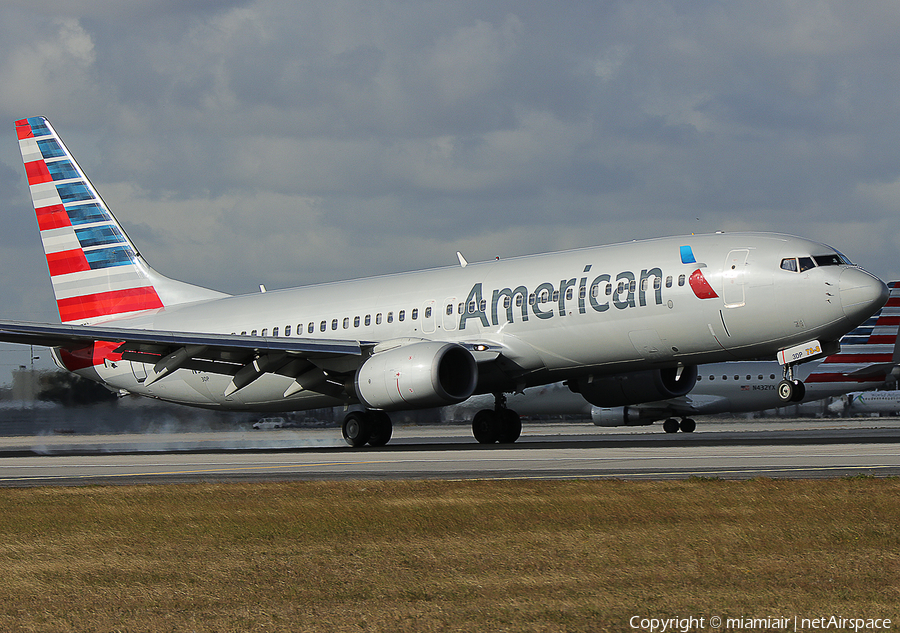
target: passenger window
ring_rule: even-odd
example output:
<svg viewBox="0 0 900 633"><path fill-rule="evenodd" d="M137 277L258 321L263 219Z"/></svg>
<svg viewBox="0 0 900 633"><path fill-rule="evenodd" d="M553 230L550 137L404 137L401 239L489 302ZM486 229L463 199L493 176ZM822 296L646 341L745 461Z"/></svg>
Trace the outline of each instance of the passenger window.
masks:
<svg viewBox="0 0 900 633"><path fill-rule="evenodd" d="M559 300L559 291L554 291L552 297L552 301L554 302L558 302Z"/></svg>
<svg viewBox="0 0 900 633"><path fill-rule="evenodd" d="M662 283L662 279L659 277L654 277L654 281L653 286L654 290L658 290L661 289Z"/></svg>
<svg viewBox="0 0 900 633"><path fill-rule="evenodd" d="M338 328L338 319L333 319L332 324L332 330L337 330Z"/></svg>
<svg viewBox="0 0 900 633"><path fill-rule="evenodd" d="M480 302L480 309L483 313L486 309L486 305L487 306L486 300L482 299Z"/></svg>
<svg viewBox="0 0 900 633"><path fill-rule="evenodd" d="M612 285L611 283L607 283L605 290L605 294L609 297L612 293Z"/></svg>
<svg viewBox="0 0 900 633"><path fill-rule="evenodd" d="M313 322L310 322L308 326L308 333L310 334L314 333L314 327L315 327Z"/></svg>
<svg viewBox="0 0 900 633"><path fill-rule="evenodd" d="M266 337L267 335L268 330L269 329L266 328L262 329L261 334L262 337Z"/></svg>
<svg viewBox="0 0 900 633"><path fill-rule="evenodd" d="M360 326L360 318L359 316L355 316L354 319L354 327L357 328Z"/></svg>
<svg viewBox="0 0 900 633"><path fill-rule="evenodd" d="M411 313L411 319L413 320L417 320L418 316L418 309L416 308L417 309L413 309Z"/></svg>
<svg viewBox="0 0 900 633"><path fill-rule="evenodd" d="M458 306L457 314L463 314L464 312L464 308L465 304L463 303L459 303Z"/></svg>
<svg viewBox="0 0 900 633"><path fill-rule="evenodd" d="M382 322L382 313L377 313L376 316L375 321L376 325L380 325Z"/></svg>
<svg viewBox="0 0 900 633"><path fill-rule="evenodd" d="M629 290L629 292L634 292L636 289L636 282L635 280L631 280L628 286Z"/></svg>
<svg viewBox="0 0 900 633"><path fill-rule="evenodd" d="M678 285L679 287L684 286L685 280L685 276L684 274L680 274L678 278Z"/></svg>
<svg viewBox="0 0 900 633"><path fill-rule="evenodd" d="M255 329L251 331L251 336L257 336L257 330Z"/></svg>
<svg viewBox="0 0 900 633"><path fill-rule="evenodd" d="M320 322L320 330L321 332L325 332L327 329L327 322L323 320L323 321Z"/></svg>
<svg viewBox="0 0 900 633"><path fill-rule="evenodd" d="M393 321L393 313L392 311L387 313L387 323L392 323Z"/></svg>
<svg viewBox="0 0 900 633"><path fill-rule="evenodd" d="M666 283L665 281L666 288L671 288L673 284L673 278L671 275L666 277Z"/></svg>
<svg viewBox="0 0 900 633"><path fill-rule="evenodd" d="M278 327L274 327L273 329L272 336L274 337L278 337L279 333L279 329Z"/></svg>
<svg viewBox="0 0 900 633"><path fill-rule="evenodd" d="M786 258L781 261L781 269L793 272L797 272L798 268L797 267L797 262L795 258Z"/></svg>
<svg viewBox="0 0 900 633"><path fill-rule="evenodd" d="M288 324L285 328L284 333L285 337L290 337L292 329L293 328L289 325Z"/></svg>
<svg viewBox="0 0 900 633"><path fill-rule="evenodd" d="M343 329L349 329L350 325L350 321L349 317L345 317L343 320Z"/></svg>
<svg viewBox="0 0 900 633"><path fill-rule="evenodd" d="M425 312L425 318L431 318L432 314L432 308L430 307L426 307Z"/></svg>
<svg viewBox="0 0 900 633"><path fill-rule="evenodd" d="M402 310L398 312L398 320L399 322L403 322L405 319L405 312L406 311Z"/></svg>
<svg viewBox="0 0 900 633"><path fill-rule="evenodd" d="M528 301L529 305L535 305L536 297L535 293L530 293L529 296Z"/></svg>
<svg viewBox="0 0 900 633"><path fill-rule="evenodd" d="M522 307L524 299L524 297L522 294L518 294L517 296L516 294L516 307Z"/></svg>
<svg viewBox="0 0 900 633"><path fill-rule="evenodd" d="M248 333L246 331L242 331L241 334L243 336L244 336Z"/></svg>
<svg viewBox="0 0 900 633"><path fill-rule="evenodd" d="M365 326L367 326L367 327L371 325L371 315L366 314L364 321Z"/></svg>

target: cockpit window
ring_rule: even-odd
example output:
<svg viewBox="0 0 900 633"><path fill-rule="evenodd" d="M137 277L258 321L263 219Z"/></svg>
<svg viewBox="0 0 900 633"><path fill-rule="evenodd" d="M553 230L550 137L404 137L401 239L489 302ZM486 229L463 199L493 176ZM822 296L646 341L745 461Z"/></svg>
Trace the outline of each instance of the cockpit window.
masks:
<svg viewBox="0 0 900 633"><path fill-rule="evenodd" d="M811 257L798 257L799 263L799 271L804 272L811 269L815 267L815 263Z"/></svg>
<svg viewBox="0 0 900 633"><path fill-rule="evenodd" d="M797 260L794 258L784 258L781 263L781 269L793 272L797 272L798 268L797 267Z"/></svg>
<svg viewBox="0 0 900 633"><path fill-rule="evenodd" d="M849 265L848 261L837 253L833 253L833 254L814 256L814 260L818 266L830 266Z"/></svg>

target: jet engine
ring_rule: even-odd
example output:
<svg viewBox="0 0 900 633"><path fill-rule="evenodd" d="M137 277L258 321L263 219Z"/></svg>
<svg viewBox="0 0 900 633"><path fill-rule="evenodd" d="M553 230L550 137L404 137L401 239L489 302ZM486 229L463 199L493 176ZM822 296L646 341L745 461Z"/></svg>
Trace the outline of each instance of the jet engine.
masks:
<svg viewBox="0 0 900 633"><path fill-rule="evenodd" d="M698 374L696 366L659 369L600 376L587 376L571 380L567 383L572 391L580 394L592 405L605 408L662 400L683 396L690 392L696 383Z"/></svg>
<svg viewBox="0 0 900 633"><path fill-rule="evenodd" d="M459 344L423 341L373 354L358 369L355 380L355 390L360 401L370 409L391 410L434 407L460 403L470 397L475 389L478 377L477 366L472 354Z"/></svg>
<svg viewBox="0 0 900 633"><path fill-rule="evenodd" d="M591 417L594 425L601 427L636 426L651 425L656 418L642 416L640 410L630 408L626 406L622 407L604 408L592 406L591 411Z"/></svg>

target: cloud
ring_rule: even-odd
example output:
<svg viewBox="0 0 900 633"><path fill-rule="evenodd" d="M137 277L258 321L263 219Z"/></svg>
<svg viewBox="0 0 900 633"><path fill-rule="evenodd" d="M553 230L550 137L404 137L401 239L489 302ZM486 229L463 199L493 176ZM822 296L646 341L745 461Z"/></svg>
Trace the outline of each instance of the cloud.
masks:
<svg viewBox="0 0 900 633"><path fill-rule="evenodd" d="M900 277L900 229L894 227L900 166L896 110L900 97L900 9L889 3L774 1L762 5L644 1L624 3L458 2L359 2L301 3L271 0L122 3L109 0L6 2L0 9L0 34L8 51L0 64L0 109L7 122L7 150L0 155L0 197L9 214L18 214L0 244L0 264L21 260L26 245L39 249L12 130L12 120L32 114L48 114L149 259L168 274L230 291L254 290L260 282L274 287L454 263L458 248L473 260L668 234L727 229L774 230L806 235L832 244L883 277ZM7 280L0 290L23 313L29 301L19 284ZM39 257L28 283L43 284Z"/></svg>

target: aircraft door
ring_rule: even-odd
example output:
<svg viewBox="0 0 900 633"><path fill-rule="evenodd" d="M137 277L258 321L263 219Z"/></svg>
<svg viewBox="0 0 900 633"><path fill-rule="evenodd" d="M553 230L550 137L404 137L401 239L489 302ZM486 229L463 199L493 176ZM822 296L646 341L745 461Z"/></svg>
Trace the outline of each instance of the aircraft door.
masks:
<svg viewBox="0 0 900 633"><path fill-rule="evenodd" d="M453 297L454 298L448 298L444 301L443 316L443 328L447 331L452 331L457 329L457 321L459 317L456 313L457 309L457 298Z"/></svg>
<svg viewBox="0 0 900 633"><path fill-rule="evenodd" d="M723 292L723 298L725 307L730 308L740 307L745 305L745 276L749 251L748 249L737 249L728 253L725 263L722 276L724 285Z"/></svg>
<svg viewBox="0 0 900 633"><path fill-rule="evenodd" d="M429 334L434 333L436 328L435 321L435 301L426 301L423 307L423 332Z"/></svg>

